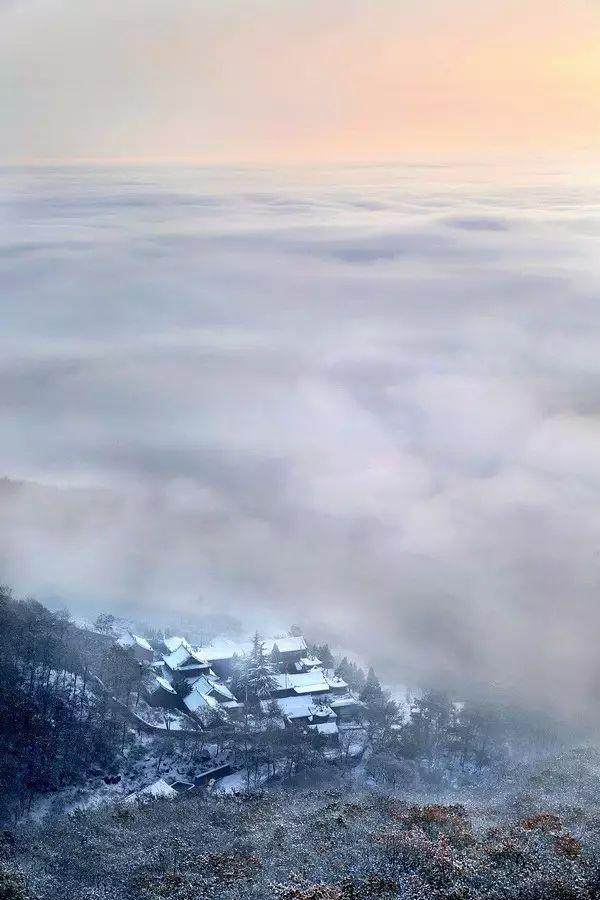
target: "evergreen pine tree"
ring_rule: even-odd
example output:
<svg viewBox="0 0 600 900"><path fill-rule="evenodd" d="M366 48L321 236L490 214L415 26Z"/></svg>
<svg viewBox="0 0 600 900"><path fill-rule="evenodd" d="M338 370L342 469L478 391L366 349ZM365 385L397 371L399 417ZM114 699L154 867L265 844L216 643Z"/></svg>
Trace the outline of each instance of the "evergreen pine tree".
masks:
<svg viewBox="0 0 600 900"><path fill-rule="evenodd" d="M352 673L348 659L344 656L339 662L335 670L335 675L345 681L350 685L352 678Z"/></svg>
<svg viewBox="0 0 600 900"><path fill-rule="evenodd" d="M327 669L331 669L335 666L335 661L332 653L327 643L324 643L316 647L316 655Z"/></svg>
<svg viewBox="0 0 600 900"><path fill-rule="evenodd" d="M381 701L383 698L383 693L380 682L375 673L373 667L370 667L367 676L364 688L361 693L360 698L365 704L372 704Z"/></svg>
<svg viewBox="0 0 600 900"><path fill-rule="evenodd" d="M276 643L273 646L270 656L270 661L271 665L275 671L279 671L283 664L283 657Z"/></svg>
<svg viewBox="0 0 600 900"><path fill-rule="evenodd" d="M236 667L233 678L234 692L239 700L254 705L258 705L259 701L269 699L272 691L275 686L274 669L265 652L264 644L258 632L256 632L253 639L252 649L248 655L240 659Z"/></svg>

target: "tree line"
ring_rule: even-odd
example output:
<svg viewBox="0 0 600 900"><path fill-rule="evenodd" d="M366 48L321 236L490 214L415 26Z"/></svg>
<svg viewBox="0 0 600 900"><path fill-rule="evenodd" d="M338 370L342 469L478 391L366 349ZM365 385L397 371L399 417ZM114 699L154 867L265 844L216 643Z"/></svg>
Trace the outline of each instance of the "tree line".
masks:
<svg viewBox="0 0 600 900"><path fill-rule="evenodd" d="M28 811L35 796L52 792L74 782L93 766L107 770L113 764L119 724L102 699L89 691L90 666L103 655L106 649L71 625L67 613L50 611L34 599L16 600L7 588L0 589L0 820Z"/></svg>
<svg viewBox="0 0 600 900"><path fill-rule="evenodd" d="M29 810L35 798L83 781L89 775L113 774L126 765L126 757L142 752L135 730L109 699L113 697L130 710L137 706L148 672L126 647L118 645L107 617L104 629L89 631L74 626L65 611L51 612L34 599L16 599L7 588L0 588L0 821L21 816ZM361 699L360 712L350 728L341 731L336 754L330 754L327 738L302 724L283 726L280 709L272 698L274 676L281 664L276 647L269 655L257 633L250 653L237 661L229 687L244 707L225 725L217 721L188 741L190 764L201 757L208 738L245 770L247 787L260 783L267 775L290 779L307 772L316 773L320 766L343 765L350 759L364 758L367 772L377 780L397 786L411 783L417 777L442 778L457 772L471 774L503 761L516 741L536 740L534 720L499 704L468 702L458 704L442 691L430 691L415 699L407 714L381 685L373 668L366 672L345 657L336 659L327 644L309 644L309 652L342 678ZM168 755L171 740L166 736L158 741ZM97 690L99 677L108 691Z"/></svg>

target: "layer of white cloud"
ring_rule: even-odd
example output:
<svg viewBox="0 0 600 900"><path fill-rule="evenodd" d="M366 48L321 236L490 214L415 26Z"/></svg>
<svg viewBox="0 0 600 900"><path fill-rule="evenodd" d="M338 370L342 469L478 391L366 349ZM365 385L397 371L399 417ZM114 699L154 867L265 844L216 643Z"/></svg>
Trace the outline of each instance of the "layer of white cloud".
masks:
<svg viewBox="0 0 600 900"><path fill-rule="evenodd" d="M597 234L600 218L597 192L576 190L556 175L529 187L491 187L473 172L385 169L274 173L115 168L94 170L4 170L0 252L3 328L0 335L2 470L6 476L51 487L3 485L0 514L0 577L21 591L64 600L80 611L110 605L164 618L204 607L229 607L251 623L257 616L285 624L296 619L341 639L399 680L442 677L464 684L489 680L572 709L596 696L600 573L600 409Z"/></svg>

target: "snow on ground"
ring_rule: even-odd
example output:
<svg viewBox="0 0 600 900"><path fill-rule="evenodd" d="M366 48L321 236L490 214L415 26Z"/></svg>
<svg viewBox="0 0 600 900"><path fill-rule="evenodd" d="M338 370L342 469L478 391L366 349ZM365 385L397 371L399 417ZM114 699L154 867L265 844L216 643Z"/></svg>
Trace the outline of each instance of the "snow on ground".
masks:
<svg viewBox="0 0 600 900"><path fill-rule="evenodd" d="M422 696L423 692L417 689L408 687L400 684L389 687L391 699L397 703L402 714L404 722L408 720L414 701Z"/></svg>
<svg viewBox="0 0 600 900"><path fill-rule="evenodd" d="M246 769L241 769L215 782L213 789L214 793L223 793L228 794L246 790L248 782ZM252 775L250 785L251 789L255 789L261 785L266 783L272 775L272 771L270 766L266 765L262 767L258 776Z"/></svg>
<svg viewBox="0 0 600 900"><path fill-rule="evenodd" d="M70 621L72 625L83 630L88 631L93 631L94 629L92 621L87 618L83 616L76 615L71 617Z"/></svg>
<svg viewBox="0 0 600 900"><path fill-rule="evenodd" d="M173 799L178 796L177 792L162 778L160 778L145 787L139 791L131 794L126 798L125 802L130 803L139 800L150 800L159 798L164 799Z"/></svg>
<svg viewBox="0 0 600 900"><path fill-rule="evenodd" d="M133 708L133 712L141 718L146 723L170 730L180 730L197 731L198 727L195 721L184 713L177 710L168 710L164 708L154 707L149 704L141 697Z"/></svg>
<svg viewBox="0 0 600 900"><path fill-rule="evenodd" d="M227 794L245 790L246 786L247 778L246 770L244 769L226 776L215 783L214 790L215 792Z"/></svg>
<svg viewBox="0 0 600 900"><path fill-rule="evenodd" d="M137 739L136 745L120 762L118 774L120 780L115 784L106 783L105 776L110 778L113 772L104 772L89 776L83 783L64 788L51 795L40 797L32 807L29 817L37 822L57 814L95 808L110 803L121 802L130 794L142 791L157 780L192 780L207 769L227 761L221 758L213 760L206 748L199 753L191 746L183 747L179 741L173 741L165 750L164 739L142 734Z"/></svg>

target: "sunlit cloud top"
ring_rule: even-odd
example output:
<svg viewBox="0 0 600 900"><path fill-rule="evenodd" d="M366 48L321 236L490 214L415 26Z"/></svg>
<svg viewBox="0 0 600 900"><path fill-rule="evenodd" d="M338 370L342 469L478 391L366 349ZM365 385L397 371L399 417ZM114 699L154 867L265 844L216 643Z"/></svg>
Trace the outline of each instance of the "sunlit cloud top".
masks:
<svg viewBox="0 0 600 900"><path fill-rule="evenodd" d="M0 99L3 159L188 158L211 162L251 161L360 160L516 154L593 155L600 148L600 6L591 0L485 0L433 0L425 5L414 0L222 0L170 0L101 0L0 0Z"/></svg>

